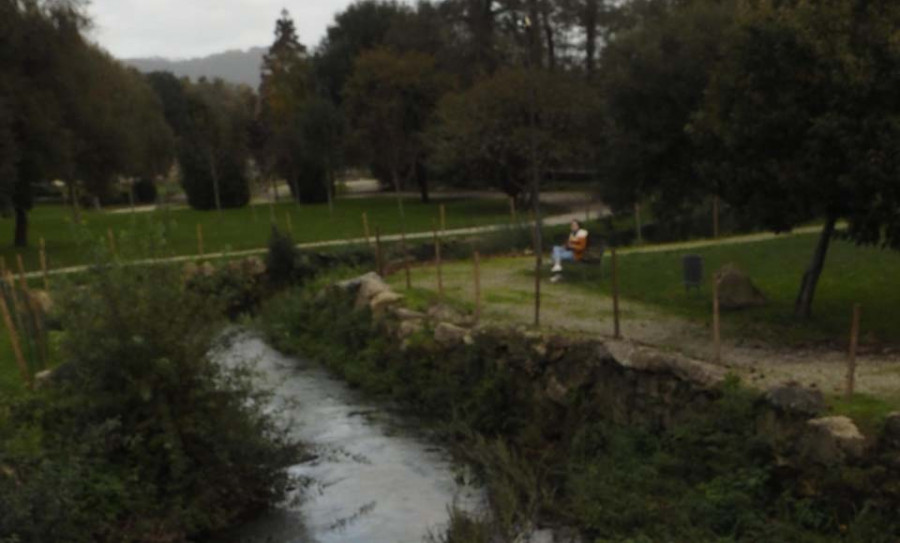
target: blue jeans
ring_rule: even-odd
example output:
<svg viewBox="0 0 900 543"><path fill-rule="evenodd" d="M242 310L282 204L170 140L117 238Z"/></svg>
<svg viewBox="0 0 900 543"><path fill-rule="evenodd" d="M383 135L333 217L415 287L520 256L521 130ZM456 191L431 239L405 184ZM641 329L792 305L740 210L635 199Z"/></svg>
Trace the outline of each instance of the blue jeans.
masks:
<svg viewBox="0 0 900 543"><path fill-rule="evenodd" d="M564 260L569 261L574 261L574 251L569 250L562 246L554 246L552 253L552 259L554 263L559 263Z"/></svg>

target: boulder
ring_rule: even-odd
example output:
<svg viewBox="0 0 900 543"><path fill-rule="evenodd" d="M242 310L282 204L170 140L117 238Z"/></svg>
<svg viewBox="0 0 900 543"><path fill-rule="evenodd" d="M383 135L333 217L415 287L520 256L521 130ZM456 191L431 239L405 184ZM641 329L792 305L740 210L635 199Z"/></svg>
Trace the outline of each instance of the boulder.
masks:
<svg viewBox="0 0 900 543"><path fill-rule="evenodd" d="M826 407L824 398L821 391L803 387L795 383L790 383L774 387L768 390L763 397L764 401L780 413L804 418L815 417L824 412Z"/></svg>
<svg viewBox="0 0 900 543"><path fill-rule="evenodd" d="M852 420L844 416L835 416L813 419L808 421L806 431L801 439L800 448L801 455L805 460L826 466L830 466L843 463L848 460L859 459L865 454L866 440Z"/></svg>
<svg viewBox="0 0 900 543"><path fill-rule="evenodd" d="M390 288L377 273L371 272L364 275L359 278L359 286L355 306L356 309L362 309L368 305L372 299L382 292L390 291Z"/></svg>
<svg viewBox="0 0 900 543"><path fill-rule="evenodd" d="M423 320L413 319L403 320L397 328L397 339L406 340L425 329Z"/></svg>
<svg viewBox="0 0 900 543"><path fill-rule="evenodd" d="M449 306L442 304L437 304L430 307L427 312L427 317L434 322L445 322L457 325L462 325L467 324L468 318L457 310Z"/></svg>
<svg viewBox="0 0 900 543"><path fill-rule="evenodd" d="M377 318L384 316L389 308L397 304L403 300L404 296L389 290L377 293L368 303L374 317Z"/></svg>
<svg viewBox="0 0 900 543"><path fill-rule="evenodd" d="M435 327L434 334L435 341L442 346L449 347L461 344L471 344L472 340L468 330L454 324L446 322L441 322Z"/></svg>
<svg viewBox="0 0 900 543"><path fill-rule="evenodd" d="M28 291L31 299L31 303L40 310L41 313L46 316L52 314L54 308L54 304L51 296L48 291L36 289Z"/></svg>
<svg viewBox="0 0 900 543"><path fill-rule="evenodd" d="M423 313L416 311L400 306L395 306L390 308L390 312L396 317L401 320L424 320L427 316Z"/></svg>
<svg viewBox="0 0 900 543"><path fill-rule="evenodd" d="M768 303L765 295L756 287L748 276L734 265L728 264L718 272L719 280L719 301L721 309L730 310L762 306Z"/></svg>
<svg viewBox="0 0 900 543"><path fill-rule="evenodd" d="M607 341L604 346L613 360L623 367L638 371L652 373L667 373L681 379L706 388L713 388L723 383L727 375L726 370L718 366L685 357L676 353L660 351L625 341ZM598 352L597 356L604 358L606 353Z"/></svg>

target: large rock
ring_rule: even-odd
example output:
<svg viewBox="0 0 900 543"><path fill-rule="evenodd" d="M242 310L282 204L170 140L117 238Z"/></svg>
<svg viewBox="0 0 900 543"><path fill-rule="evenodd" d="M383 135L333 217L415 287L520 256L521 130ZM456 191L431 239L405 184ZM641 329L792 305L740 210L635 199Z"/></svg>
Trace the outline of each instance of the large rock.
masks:
<svg viewBox="0 0 900 543"><path fill-rule="evenodd" d="M633 343L624 341L607 341L605 345L613 359L623 367L647 373L667 373L681 379L703 387L713 388L723 383L727 375L726 370L720 367L685 357L676 353L665 352L637 345Z"/></svg>
<svg viewBox="0 0 900 543"><path fill-rule="evenodd" d="M390 312L397 318L402 321L409 320L423 320L427 317L424 313L416 311L400 306L395 306L390 309Z"/></svg>
<svg viewBox="0 0 900 543"><path fill-rule="evenodd" d="M406 340L418 333L424 330L424 321L416 319L402 320L397 329L397 337L401 340Z"/></svg>
<svg viewBox="0 0 900 543"><path fill-rule="evenodd" d="M427 311L427 315L430 320L434 322L446 322L458 325L467 325L469 319L459 311L445 304L437 304L430 307Z"/></svg>
<svg viewBox="0 0 900 543"><path fill-rule="evenodd" d="M881 438L884 445L895 450L900 450L900 412L892 412L885 419Z"/></svg>
<svg viewBox="0 0 900 543"><path fill-rule="evenodd" d="M355 306L356 309L362 309L369 305L370 301L378 295L391 290L390 288L377 273L371 272L358 278L359 284Z"/></svg>
<svg viewBox="0 0 900 543"><path fill-rule="evenodd" d="M44 316L53 314L54 305L53 300L48 291L36 289L34 290L28 290L31 303L40 310L40 311Z"/></svg>
<svg viewBox="0 0 900 543"><path fill-rule="evenodd" d="M794 383L790 383L769 389L764 396L765 402L782 414L805 418L816 417L825 411L825 400L820 390L806 388Z"/></svg>
<svg viewBox="0 0 900 543"><path fill-rule="evenodd" d="M865 454L866 440L852 420L844 416L835 416L814 419L807 422L807 430L804 434L800 446L801 456L808 461L827 466L842 464L848 460L859 459Z"/></svg>
<svg viewBox="0 0 900 543"><path fill-rule="evenodd" d="M728 264L719 271L719 301L721 309L741 309L765 305L767 300L764 294L756 287L748 276L734 265Z"/></svg>
<svg viewBox="0 0 900 543"><path fill-rule="evenodd" d="M472 340L468 330L454 324L445 322L441 322L435 327L434 334L434 339L438 344L446 347L450 347L461 344L471 344Z"/></svg>
<svg viewBox="0 0 900 543"><path fill-rule="evenodd" d="M404 298L404 296L390 290L377 293L369 302L369 306L375 318L380 318L386 314L388 309L400 303Z"/></svg>

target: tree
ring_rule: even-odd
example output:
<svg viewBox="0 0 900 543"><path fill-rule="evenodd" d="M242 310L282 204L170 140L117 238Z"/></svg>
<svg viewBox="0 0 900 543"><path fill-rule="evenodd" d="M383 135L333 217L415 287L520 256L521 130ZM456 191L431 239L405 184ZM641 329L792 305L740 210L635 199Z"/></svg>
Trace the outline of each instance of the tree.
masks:
<svg viewBox="0 0 900 543"><path fill-rule="evenodd" d="M433 57L415 52L399 53L383 48L362 53L356 60L353 73L345 88L345 109L355 137L370 151L370 159L376 166L388 172L394 189L399 191L413 175L425 152L423 133L444 85L435 67ZM419 185L422 201L428 201L428 185L424 182Z"/></svg>
<svg viewBox="0 0 900 543"><path fill-rule="evenodd" d="M691 131L708 156L700 169L706 176L726 180L724 196L758 225L780 232L812 219L824 218L825 224L796 298L795 312L798 316L811 317L813 298L838 221L844 218L849 225L846 235L856 242L900 249L900 166L896 151L900 146L900 96L896 91L900 82L900 50L896 47L895 30L900 22L900 6L890 0L829 0L813 3L791 1L774 4L759 1L745 16L710 86L704 108L697 115Z"/></svg>
<svg viewBox="0 0 900 543"><path fill-rule="evenodd" d="M695 172L696 148L685 128L702 102L705 90L718 60L735 15L729 2L696 1L674 6L667 0L649 3L631 17L639 17L641 22L628 31L619 33L602 53L600 79L606 114L601 168L604 174L603 199L615 208L627 209L643 200L651 199L655 216L672 227L702 200L717 192L715 179L707 179L710 183L701 183Z"/></svg>
<svg viewBox="0 0 900 543"><path fill-rule="evenodd" d="M441 173L461 179L479 182L486 181L512 197L524 199L529 195L531 165L530 148L533 135L537 150L537 168L541 175L553 167L592 164L600 109L597 93L577 78L568 74L505 69L479 82L470 89L445 96L438 106L435 123L429 131L428 140L433 152L432 165ZM535 92L535 128L530 123L530 88Z"/></svg>
<svg viewBox="0 0 900 543"><path fill-rule="evenodd" d="M248 132L254 99L249 89L242 90L218 80L211 82L201 79L198 83L187 87L186 95L188 112L187 128L179 143L179 161L182 172L182 181L190 206L196 209L218 209L230 207L241 207L249 203L250 195L247 173L249 159Z"/></svg>

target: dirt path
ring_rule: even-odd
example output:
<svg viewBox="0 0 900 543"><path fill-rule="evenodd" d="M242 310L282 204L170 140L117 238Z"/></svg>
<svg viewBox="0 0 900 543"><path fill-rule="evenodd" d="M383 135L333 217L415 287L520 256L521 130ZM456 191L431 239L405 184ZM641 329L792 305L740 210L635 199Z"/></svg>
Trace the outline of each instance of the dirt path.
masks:
<svg viewBox="0 0 900 543"><path fill-rule="evenodd" d="M805 350L792 349L732 338L723 338L723 365L741 377L745 382L762 388L790 381L816 387L828 394L841 393L846 369L845 352L827 349ZM694 358L710 361L714 358L709 325L674 316L647 305L628 300L621 300L622 332L625 338L664 349L670 349ZM613 333L612 302L609 296L591 292L572 284L545 282L542 286L542 327L559 333L611 338ZM482 266L482 283L485 321L499 324L530 325L533 321L533 278L524 273L534 265L531 258L501 258L485 261ZM857 390L886 398L897 398L900 392L900 353L864 354L858 358ZM450 298L474 304L474 298L471 262L446 264L443 270L445 290ZM421 267L413 270L414 287L436 290L436 273L432 267ZM399 292L403 290L402 277L396 276L390 279Z"/></svg>

